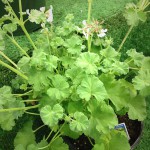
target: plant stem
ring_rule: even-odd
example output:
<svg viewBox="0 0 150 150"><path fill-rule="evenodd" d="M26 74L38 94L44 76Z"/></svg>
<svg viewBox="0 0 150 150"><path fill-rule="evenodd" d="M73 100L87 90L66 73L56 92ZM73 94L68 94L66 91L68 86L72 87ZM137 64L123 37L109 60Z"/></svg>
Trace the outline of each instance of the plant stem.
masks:
<svg viewBox="0 0 150 150"><path fill-rule="evenodd" d="M91 12L92 4L92 0L88 0L88 16L87 23L89 24L91 20ZM88 37L88 50L90 53L91 50L91 46L92 38L89 34Z"/></svg>
<svg viewBox="0 0 150 150"><path fill-rule="evenodd" d="M39 100L23 100L20 102L37 102Z"/></svg>
<svg viewBox="0 0 150 150"><path fill-rule="evenodd" d="M33 131L34 133L41 129L41 128L45 126L45 124L43 124L43 125L37 128L37 129Z"/></svg>
<svg viewBox="0 0 150 150"><path fill-rule="evenodd" d="M8 57L1 51L0 50L0 55L1 55L7 60L14 66L18 69L19 69L17 65L18 64L16 64Z"/></svg>
<svg viewBox="0 0 150 150"><path fill-rule="evenodd" d="M130 27L123 40L122 41L122 42L119 47L118 49L118 53L120 51L126 40L132 30L134 26L133 25L131 26Z"/></svg>
<svg viewBox="0 0 150 150"><path fill-rule="evenodd" d="M26 76L16 69L7 64L0 60L0 64L4 66L12 71L23 78L27 80L28 80L28 77Z"/></svg>
<svg viewBox="0 0 150 150"><path fill-rule="evenodd" d="M92 0L88 0L88 18L87 22L90 23L91 15L92 2Z"/></svg>
<svg viewBox="0 0 150 150"><path fill-rule="evenodd" d="M30 58L30 57L23 48L19 45L15 39L6 34L6 36L10 39L12 43L18 47L21 52L29 58Z"/></svg>
<svg viewBox="0 0 150 150"><path fill-rule="evenodd" d="M39 116L40 114L30 112L26 111L24 112L31 115L34 115Z"/></svg>
<svg viewBox="0 0 150 150"><path fill-rule="evenodd" d="M19 5L20 17L19 24L26 36L31 44L35 50L37 49L29 34L26 29L24 25L24 23L22 13L22 5L21 0L19 0Z"/></svg>
<svg viewBox="0 0 150 150"><path fill-rule="evenodd" d="M88 139L91 145L94 146L94 145L90 138L87 136Z"/></svg>
<svg viewBox="0 0 150 150"><path fill-rule="evenodd" d="M31 90L27 92L22 94L12 94L12 95L20 97L23 96L27 95L33 91L34 90ZM29 100L25 100L23 101L27 101Z"/></svg>
<svg viewBox="0 0 150 150"><path fill-rule="evenodd" d="M51 140L49 144L44 147L38 148L39 149L44 149L50 147L50 146L53 142L55 140L59 137L60 137L61 133L59 135L59 133L65 124L65 122L56 133L52 139Z"/></svg>
<svg viewBox="0 0 150 150"><path fill-rule="evenodd" d="M31 109L40 107L38 106L40 105L36 105L34 106L24 107L16 108L2 109L1 108L0 112L6 112L15 111L24 110L25 111Z"/></svg>
<svg viewBox="0 0 150 150"><path fill-rule="evenodd" d="M51 135L53 131L53 129L52 129L46 139L47 141Z"/></svg>
<svg viewBox="0 0 150 150"><path fill-rule="evenodd" d="M23 21L22 8L22 2L23 1L19 0L19 5L20 17L20 21L22 21L23 23Z"/></svg>

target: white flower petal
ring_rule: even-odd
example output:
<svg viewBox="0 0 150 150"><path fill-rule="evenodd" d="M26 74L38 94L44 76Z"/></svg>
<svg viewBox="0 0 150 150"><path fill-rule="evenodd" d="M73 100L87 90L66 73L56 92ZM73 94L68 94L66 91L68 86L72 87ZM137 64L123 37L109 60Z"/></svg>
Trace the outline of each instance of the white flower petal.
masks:
<svg viewBox="0 0 150 150"><path fill-rule="evenodd" d="M43 12L45 12L45 7L40 7L40 11Z"/></svg>
<svg viewBox="0 0 150 150"><path fill-rule="evenodd" d="M26 12L26 14L30 15L29 9L27 9Z"/></svg>

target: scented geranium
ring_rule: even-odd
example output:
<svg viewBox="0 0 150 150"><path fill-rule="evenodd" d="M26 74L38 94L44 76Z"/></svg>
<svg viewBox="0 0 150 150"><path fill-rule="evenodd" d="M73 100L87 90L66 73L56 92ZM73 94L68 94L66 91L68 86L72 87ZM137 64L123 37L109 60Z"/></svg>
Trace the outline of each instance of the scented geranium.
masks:
<svg viewBox="0 0 150 150"><path fill-rule="evenodd" d="M21 4L21 0L19 0L20 18L15 15L10 5L8 0L3 1L8 9L8 14L1 18L0 31L0 54L11 63L9 64L0 60L0 64L6 67L16 73L16 77L12 82L12 87L8 86L4 86L0 88L0 125L3 130L11 130L15 125L15 121L25 113L37 116L38 115L44 124L33 131L32 127L33 123L30 119L17 134L14 143L15 150L26 149L33 149L37 150L41 149L52 150L57 149L66 150L70 147L63 142L63 137L67 136L76 140L82 134L86 135L93 146L93 150L103 150L112 149L123 147L121 150L129 150L130 148L127 137L124 132L113 130L118 123L117 115L127 113L130 119L142 121L146 118L146 106L145 97L149 95L150 83L150 57L145 57L142 53L138 53L134 48L127 51L127 58L121 61L121 49L132 28L137 25L137 22L132 25L117 51L112 47L113 39L107 36L107 29L103 26L103 22L96 20L91 21L90 13L92 1L88 0L89 8L88 19L77 25L73 23L74 15L68 14L63 23L59 26L52 26L53 18L52 5L48 11L43 7L38 10L28 10L22 13ZM5 46L4 43L4 36L8 37L16 46L21 53L20 58L16 64L8 58L4 53ZM20 46L12 35L19 25L22 28L29 42L33 48L31 52L26 51L25 48ZM28 20L41 25L42 28L38 35L37 39L34 43L24 25ZM125 15L131 26L130 11L138 11L138 8L145 8L150 3L146 0L142 3L138 3L138 7L128 7ZM34 132L38 131L46 125L50 130L50 133L44 133L41 142L36 143ZM140 14L146 14L145 9L141 9ZM9 20L12 22L5 25L4 20ZM23 20L23 15L27 15L29 19ZM137 19L142 20L140 15Z"/></svg>

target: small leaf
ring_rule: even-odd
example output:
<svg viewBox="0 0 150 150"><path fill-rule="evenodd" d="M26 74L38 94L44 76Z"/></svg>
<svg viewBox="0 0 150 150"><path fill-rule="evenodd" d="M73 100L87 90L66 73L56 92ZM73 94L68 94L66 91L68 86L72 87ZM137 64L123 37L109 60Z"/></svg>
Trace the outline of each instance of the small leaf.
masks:
<svg viewBox="0 0 150 150"><path fill-rule="evenodd" d="M64 143L62 138L60 137L58 138L52 142L51 146L50 146L49 150L69 150L69 149L68 145Z"/></svg>
<svg viewBox="0 0 150 150"><path fill-rule="evenodd" d="M146 13L147 12L139 11L137 13L139 19L143 22L145 22L147 18Z"/></svg>
<svg viewBox="0 0 150 150"><path fill-rule="evenodd" d="M52 127L58 124L58 121L63 118L63 107L61 105L57 104L56 103L52 109L50 105L49 107L48 105L42 108L41 107L40 113L42 121L43 119L44 124L49 126Z"/></svg>
<svg viewBox="0 0 150 150"><path fill-rule="evenodd" d="M80 98L85 99L87 101L89 101L93 95L98 101L99 101L103 100L107 98L108 98L108 97L107 93L103 84L97 77L93 76L87 76L87 77L83 79L80 86L78 87L77 92L79 94Z"/></svg>
<svg viewBox="0 0 150 150"><path fill-rule="evenodd" d="M80 54L79 58L77 58L76 65L80 68L84 70L86 70L84 71L88 74L98 74L98 67L96 66L96 62L97 64L100 60L99 55L94 53L87 52L83 52L85 53Z"/></svg>
<svg viewBox="0 0 150 150"><path fill-rule="evenodd" d="M86 116L81 112L75 112L74 115L74 119L76 120L72 120L70 124L70 128L72 131L79 132L81 131L82 132L88 128L89 124L87 116Z"/></svg>
<svg viewBox="0 0 150 150"><path fill-rule="evenodd" d="M69 86L68 82L67 82L65 77L58 74L54 76L52 82L52 83L54 87L50 88L47 90L47 94L55 100L62 100L68 97L69 93Z"/></svg>

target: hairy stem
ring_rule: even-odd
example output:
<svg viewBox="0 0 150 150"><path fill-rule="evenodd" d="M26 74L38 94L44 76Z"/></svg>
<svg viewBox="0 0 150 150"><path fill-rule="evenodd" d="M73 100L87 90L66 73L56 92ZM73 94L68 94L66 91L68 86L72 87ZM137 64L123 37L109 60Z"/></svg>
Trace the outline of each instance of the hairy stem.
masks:
<svg viewBox="0 0 150 150"><path fill-rule="evenodd" d="M27 80L28 80L28 77L26 76L16 69L7 64L0 60L0 64L5 67L9 69L18 75Z"/></svg>
<svg viewBox="0 0 150 150"><path fill-rule="evenodd" d="M39 116L40 114L35 113L26 111L24 112L31 115Z"/></svg>
<svg viewBox="0 0 150 150"><path fill-rule="evenodd" d="M23 96L28 95L32 92L34 91L32 90L31 90L27 92L22 94L11 94L17 97L19 97ZM29 101L27 100L22 100L25 101ZM31 100L34 101L35 101L35 100ZM36 100L36 101L37 101L38 100Z"/></svg>
<svg viewBox="0 0 150 150"><path fill-rule="evenodd" d="M122 42L119 47L118 49L118 53L120 51L125 42L128 37L134 26L133 25L131 26L130 27L123 40L122 41Z"/></svg>
<svg viewBox="0 0 150 150"><path fill-rule="evenodd" d="M31 109L38 108L39 106L40 105L36 105L34 106L24 107L16 108L2 109L1 108L0 112L6 112L15 111L24 110L25 111Z"/></svg>
<svg viewBox="0 0 150 150"><path fill-rule="evenodd" d="M19 69L17 65L18 64L16 64L8 57L1 51L0 50L0 55L1 55L7 60L15 67L18 69Z"/></svg>
<svg viewBox="0 0 150 150"><path fill-rule="evenodd" d="M30 57L23 48L19 45L15 39L6 34L6 36L10 39L13 44L17 46L20 51L26 56L29 58L30 58Z"/></svg>
<svg viewBox="0 0 150 150"><path fill-rule="evenodd" d="M41 129L41 128L45 126L45 124L42 125L33 131L34 133Z"/></svg>

